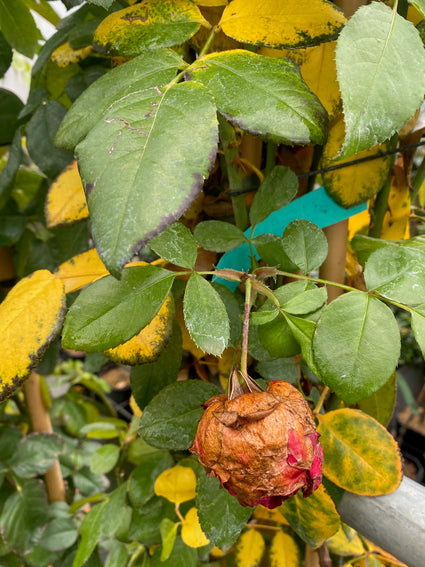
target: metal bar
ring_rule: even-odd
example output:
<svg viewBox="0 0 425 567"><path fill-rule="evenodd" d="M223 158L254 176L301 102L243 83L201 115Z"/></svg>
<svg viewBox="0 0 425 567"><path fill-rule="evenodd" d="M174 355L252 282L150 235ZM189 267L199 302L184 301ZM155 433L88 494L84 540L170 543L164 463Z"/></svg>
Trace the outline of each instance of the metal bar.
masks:
<svg viewBox="0 0 425 567"><path fill-rule="evenodd" d="M365 537L411 567L424 567L425 563L425 487L408 478L404 477L398 489L391 494L374 497L361 496L346 492L337 508L343 521Z"/></svg>

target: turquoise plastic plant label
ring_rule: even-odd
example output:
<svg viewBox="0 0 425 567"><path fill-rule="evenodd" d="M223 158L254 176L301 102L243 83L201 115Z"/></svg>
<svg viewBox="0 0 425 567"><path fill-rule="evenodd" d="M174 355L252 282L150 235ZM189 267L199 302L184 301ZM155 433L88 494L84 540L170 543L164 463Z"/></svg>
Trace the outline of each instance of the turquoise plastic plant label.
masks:
<svg viewBox="0 0 425 567"><path fill-rule="evenodd" d="M262 234L271 234L282 235L287 225L295 219L305 219L322 228L335 224L367 209L367 202L351 208L346 209L337 204L326 192L323 186L293 201L285 207L273 213L265 220L256 227L253 237ZM250 269L251 263L249 244L245 244L225 254L220 260L217 266L218 269L230 268L240 271L246 271ZM230 282L217 277L215 281L224 285L233 291L237 286L237 282ZM251 231L251 227L244 232L249 238Z"/></svg>

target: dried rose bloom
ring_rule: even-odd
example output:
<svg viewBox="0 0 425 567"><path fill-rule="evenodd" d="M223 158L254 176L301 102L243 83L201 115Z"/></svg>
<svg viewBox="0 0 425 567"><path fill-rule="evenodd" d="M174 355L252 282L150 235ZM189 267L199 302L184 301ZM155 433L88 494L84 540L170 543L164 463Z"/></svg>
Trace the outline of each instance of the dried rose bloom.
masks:
<svg viewBox="0 0 425 567"><path fill-rule="evenodd" d="M205 411L199 423L195 440L189 450L197 454L208 475L219 478L223 486L245 506L263 505L269 508L277 507L301 488L305 498L310 495L320 486L322 475L323 451L318 439L311 411L300 392L285 381L268 382L267 391L244 393L232 399L223 394L214 396L204 404Z"/></svg>

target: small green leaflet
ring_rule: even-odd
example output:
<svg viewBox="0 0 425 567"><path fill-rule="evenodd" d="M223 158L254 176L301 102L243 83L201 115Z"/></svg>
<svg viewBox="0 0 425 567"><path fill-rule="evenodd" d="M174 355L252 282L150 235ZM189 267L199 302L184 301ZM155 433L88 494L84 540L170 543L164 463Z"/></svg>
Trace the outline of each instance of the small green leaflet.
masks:
<svg viewBox="0 0 425 567"><path fill-rule="evenodd" d="M276 165L261 184L255 196L249 212L251 224L256 225L265 220L271 213L284 207L294 198L298 188L298 180L295 174L287 167Z"/></svg>
<svg viewBox="0 0 425 567"><path fill-rule="evenodd" d="M217 252L226 252L235 248L247 242L248 240L244 233L239 228L232 224L226 222L214 220L209 220L207 221L201 222L194 228L194 237L199 245L206 250L209 250Z"/></svg>
<svg viewBox="0 0 425 567"><path fill-rule="evenodd" d="M149 242L149 247L162 258L167 261L179 266L185 267L189 269L193 269L197 258L197 248L196 243L189 229L180 223L176 222L169 226Z"/></svg>

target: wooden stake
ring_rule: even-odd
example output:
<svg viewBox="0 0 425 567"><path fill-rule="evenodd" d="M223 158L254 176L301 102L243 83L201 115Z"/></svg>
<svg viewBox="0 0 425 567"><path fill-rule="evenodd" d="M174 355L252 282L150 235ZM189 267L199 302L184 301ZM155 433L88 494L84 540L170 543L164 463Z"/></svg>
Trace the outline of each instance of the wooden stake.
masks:
<svg viewBox="0 0 425 567"><path fill-rule="evenodd" d="M33 432L53 433L50 417L44 405L41 393L39 375L32 371L31 376L27 379L23 386L25 398L32 425ZM44 476L49 500L50 502L61 501L65 501L65 487L58 460L50 470L46 472Z"/></svg>
<svg viewBox="0 0 425 567"><path fill-rule="evenodd" d="M347 17L351 17L354 13L359 7L368 3L368 1L366 0L334 0L335 4L342 9L344 13Z"/></svg>
<svg viewBox="0 0 425 567"><path fill-rule="evenodd" d="M325 261L320 268L320 278L336 282L336 283L345 284L345 267L347 246L348 228L348 219L325 228L324 231L328 240L328 255ZM343 289L333 286L327 286L328 292L328 303L343 293Z"/></svg>

